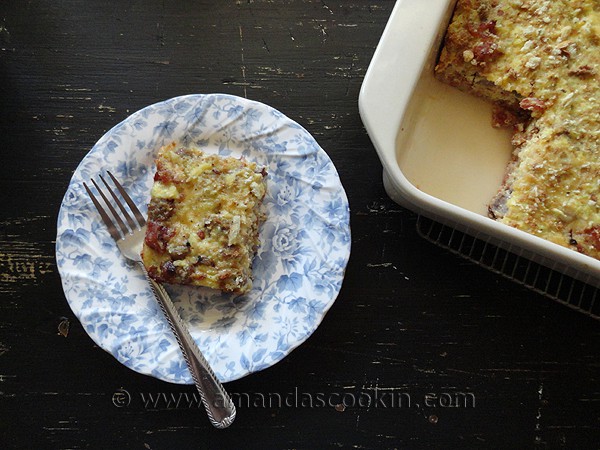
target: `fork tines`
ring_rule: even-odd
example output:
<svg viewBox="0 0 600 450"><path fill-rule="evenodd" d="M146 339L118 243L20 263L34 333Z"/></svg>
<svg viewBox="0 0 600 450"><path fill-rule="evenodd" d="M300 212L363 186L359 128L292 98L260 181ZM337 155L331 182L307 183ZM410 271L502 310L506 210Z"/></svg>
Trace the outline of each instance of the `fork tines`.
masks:
<svg viewBox="0 0 600 450"><path fill-rule="evenodd" d="M125 190L111 172L107 171L108 174L122 198L129 207L131 212L136 220L132 216L113 188L112 189L101 174L99 177L102 182L125 219L124 221L121 216L114 207L112 203L93 178L91 181L97 191L102 198L106 206L114 219L109 215L85 182L83 183L86 190L108 229L111 236L116 241L141 228L145 223L144 217Z"/></svg>

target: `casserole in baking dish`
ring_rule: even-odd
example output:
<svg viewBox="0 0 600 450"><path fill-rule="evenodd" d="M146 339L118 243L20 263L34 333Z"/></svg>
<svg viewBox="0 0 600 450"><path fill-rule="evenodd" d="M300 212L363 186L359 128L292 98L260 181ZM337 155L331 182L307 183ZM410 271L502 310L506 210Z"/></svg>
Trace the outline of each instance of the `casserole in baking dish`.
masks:
<svg viewBox="0 0 600 450"><path fill-rule="evenodd" d="M485 101L459 91L434 79L434 68L455 1L433 0L426 2L415 0L398 0L365 77L359 99L361 116L383 165L385 187L390 197L403 206L559 271L594 285L600 285L600 261L493 220L488 217L488 205L502 184L506 167L511 157L511 131L492 128L490 124L492 106Z"/></svg>

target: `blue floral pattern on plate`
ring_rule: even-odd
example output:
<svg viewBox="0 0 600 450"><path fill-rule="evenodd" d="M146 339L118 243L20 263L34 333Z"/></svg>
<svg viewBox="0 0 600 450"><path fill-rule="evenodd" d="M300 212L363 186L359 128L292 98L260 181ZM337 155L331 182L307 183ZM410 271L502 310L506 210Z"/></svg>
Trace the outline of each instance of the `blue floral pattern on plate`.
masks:
<svg viewBox="0 0 600 450"><path fill-rule="evenodd" d="M241 296L228 295L209 289L178 286L166 286L193 337L220 379L227 382L273 365L308 338L317 327L339 293L350 252L349 208L347 198L334 165L312 136L301 126L267 105L229 95L211 94L182 96L149 106L135 113L106 133L83 159L74 174L63 200L58 218L56 256L66 298L88 334L100 346L129 368L173 383L192 384L192 380L177 344L142 274L122 257L83 188L83 183L109 170L115 174L142 210L146 208L152 183L154 154L160 146L173 141L202 149L206 152L246 158L266 167L269 175L264 206L267 218L261 229L261 245L253 264L254 286L248 294Z"/></svg>

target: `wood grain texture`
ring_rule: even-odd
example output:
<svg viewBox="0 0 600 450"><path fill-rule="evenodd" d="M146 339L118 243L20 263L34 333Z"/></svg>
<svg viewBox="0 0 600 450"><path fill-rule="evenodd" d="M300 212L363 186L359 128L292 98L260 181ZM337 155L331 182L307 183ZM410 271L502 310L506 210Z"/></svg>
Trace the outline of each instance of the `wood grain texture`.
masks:
<svg viewBox="0 0 600 450"><path fill-rule="evenodd" d="M358 114L357 99L363 77L395 2L388 0L313 1L309 0L217 1L129 0L109 2L94 0L0 1L0 185L3 206L0 212L0 439L1 448L131 448L154 449L189 448L444 448L467 447L518 448L596 448L600 441L599 330L597 322L474 266L422 240L415 231L415 216L386 197L381 181L381 167ZM64 296L54 258L56 219L63 194L78 163L105 131L146 105L180 94L224 92L268 103L308 129L335 162L351 204L352 254L340 296L314 335L276 366L226 385L238 399L251 398L255 403L240 405L235 425L224 431L213 430L200 409L184 401L194 388L168 384L130 371L93 343L69 308ZM290 399L290 405L262 405L259 399L270 394ZM130 406L116 407L114 394L130 393ZM164 393L166 401L144 404L148 394ZM322 393L331 404L307 404L307 395L314 399ZM350 404L352 398L372 401Z"/></svg>

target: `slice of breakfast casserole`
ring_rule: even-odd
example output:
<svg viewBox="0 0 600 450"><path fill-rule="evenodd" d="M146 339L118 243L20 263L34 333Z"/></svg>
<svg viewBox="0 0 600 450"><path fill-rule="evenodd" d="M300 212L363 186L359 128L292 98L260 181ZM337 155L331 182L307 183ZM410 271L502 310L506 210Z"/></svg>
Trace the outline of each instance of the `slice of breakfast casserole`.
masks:
<svg viewBox="0 0 600 450"><path fill-rule="evenodd" d="M147 230L142 252L142 259L150 276L159 282L210 287L227 292L246 293L252 288L252 259L259 245L259 227L264 217L259 208L266 191L266 172L255 163L232 157L209 155L195 148L179 147L173 143L160 149L156 161L156 170L148 211Z"/></svg>

